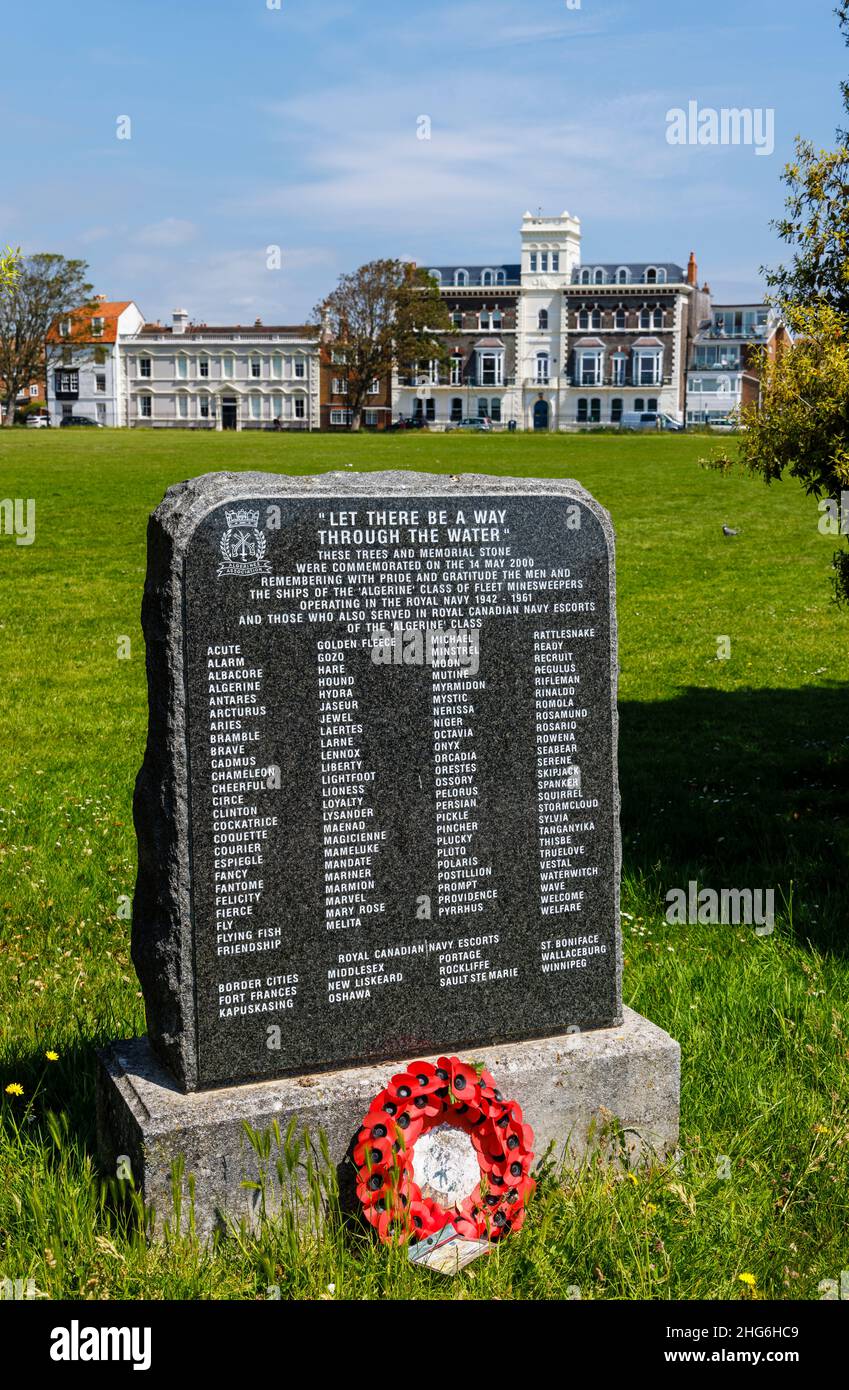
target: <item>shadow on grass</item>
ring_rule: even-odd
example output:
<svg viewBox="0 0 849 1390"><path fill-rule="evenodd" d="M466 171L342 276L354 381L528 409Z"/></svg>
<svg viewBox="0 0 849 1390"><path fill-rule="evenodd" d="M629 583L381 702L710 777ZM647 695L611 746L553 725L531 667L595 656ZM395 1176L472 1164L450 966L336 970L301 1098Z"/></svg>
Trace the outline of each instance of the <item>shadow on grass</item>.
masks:
<svg viewBox="0 0 849 1390"><path fill-rule="evenodd" d="M623 702L620 706L620 761L624 876L641 880L661 905L669 888L685 888L691 879L708 888L775 889L776 914L789 919L784 907L792 892L792 928L799 939L842 957L849 954L846 914L849 903L849 687L837 683L826 686L729 692L688 686L673 700L653 703Z"/></svg>

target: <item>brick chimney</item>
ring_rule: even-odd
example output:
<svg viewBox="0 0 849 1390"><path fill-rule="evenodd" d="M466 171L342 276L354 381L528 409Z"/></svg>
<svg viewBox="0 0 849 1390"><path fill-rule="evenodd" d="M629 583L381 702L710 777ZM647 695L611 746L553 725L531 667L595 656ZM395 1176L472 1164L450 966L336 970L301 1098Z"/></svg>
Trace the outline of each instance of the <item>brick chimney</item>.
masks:
<svg viewBox="0 0 849 1390"><path fill-rule="evenodd" d="M698 286L698 268L694 251L691 250L688 265L687 278L688 284L695 288Z"/></svg>

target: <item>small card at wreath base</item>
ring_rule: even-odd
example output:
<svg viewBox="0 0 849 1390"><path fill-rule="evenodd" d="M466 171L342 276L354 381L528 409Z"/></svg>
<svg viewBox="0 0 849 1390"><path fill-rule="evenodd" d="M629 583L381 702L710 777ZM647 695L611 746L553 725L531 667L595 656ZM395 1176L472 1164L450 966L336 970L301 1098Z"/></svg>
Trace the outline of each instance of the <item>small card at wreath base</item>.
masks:
<svg viewBox="0 0 849 1390"><path fill-rule="evenodd" d="M493 1246L486 1239L472 1240L459 1233L452 1222L423 1240L408 1243L409 1260L415 1265L430 1268L444 1274L455 1275L477 1258L489 1253Z"/></svg>

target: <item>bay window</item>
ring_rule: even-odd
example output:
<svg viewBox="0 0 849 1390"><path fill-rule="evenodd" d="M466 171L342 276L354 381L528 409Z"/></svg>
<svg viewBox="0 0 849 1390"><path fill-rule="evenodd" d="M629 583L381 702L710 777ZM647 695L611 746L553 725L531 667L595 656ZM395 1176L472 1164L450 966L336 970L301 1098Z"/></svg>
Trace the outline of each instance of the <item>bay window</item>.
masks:
<svg viewBox="0 0 849 1390"><path fill-rule="evenodd" d="M503 384L503 369L504 355L503 351L477 349L477 384L484 386L499 386Z"/></svg>
<svg viewBox="0 0 849 1390"><path fill-rule="evenodd" d="M662 376L662 349L634 349L635 366L634 379L636 384L643 386L657 386L661 384Z"/></svg>
<svg viewBox="0 0 849 1390"><path fill-rule="evenodd" d="M603 350L598 349L580 351L579 356L579 384L583 386L596 386L602 383Z"/></svg>

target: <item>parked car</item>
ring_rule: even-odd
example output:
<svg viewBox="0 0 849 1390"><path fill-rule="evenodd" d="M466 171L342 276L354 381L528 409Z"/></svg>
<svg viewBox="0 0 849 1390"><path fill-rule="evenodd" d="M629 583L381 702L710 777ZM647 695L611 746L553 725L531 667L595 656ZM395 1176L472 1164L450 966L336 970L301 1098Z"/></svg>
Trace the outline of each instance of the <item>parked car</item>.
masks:
<svg viewBox="0 0 849 1390"><path fill-rule="evenodd" d="M661 429L679 431L685 427L668 414L657 412L624 412L619 425L624 429L642 430Z"/></svg>
<svg viewBox="0 0 849 1390"><path fill-rule="evenodd" d="M89 417L81 416L71 415L69 416L63 416L60 422L60 427L80 426L95 427L102 428L103 426L97 421Z"/></svg>
<svg viewBox="0 0 849 1390"><path fill-rule="evenodd" d="M457 421L451 422L450 428L460 430L473 430L481 432L492 431L492 421L487 417L468 417Z"/></svg>
<svg viewBox="0 0 849 1390"><path fill-rule="evenodd" d="M27 415L26 424L26 428L43 428L50 427L51 423L48 413L34 413Z"/></svg>
<svg viewBox="0 0 849 1390"><path fill-rule="evenodd" d="M419 429L424 428L427 422L423 416L418 416L406 417L401 416L388 427L392 430Z"/></svg>

